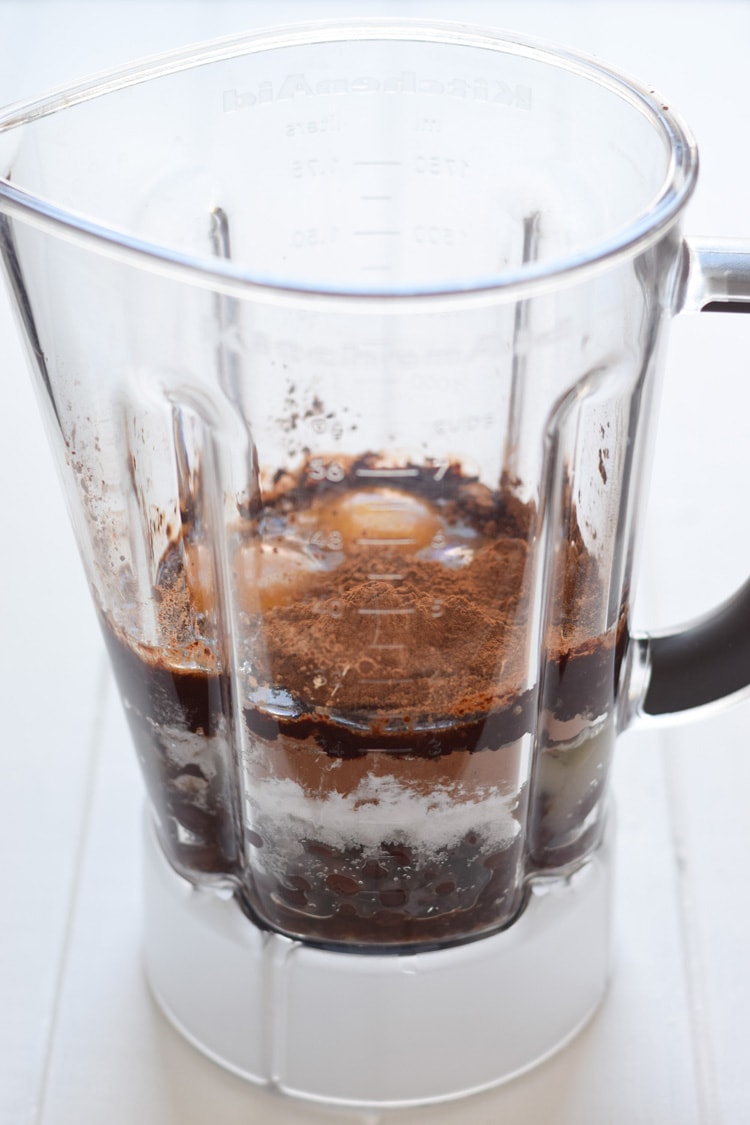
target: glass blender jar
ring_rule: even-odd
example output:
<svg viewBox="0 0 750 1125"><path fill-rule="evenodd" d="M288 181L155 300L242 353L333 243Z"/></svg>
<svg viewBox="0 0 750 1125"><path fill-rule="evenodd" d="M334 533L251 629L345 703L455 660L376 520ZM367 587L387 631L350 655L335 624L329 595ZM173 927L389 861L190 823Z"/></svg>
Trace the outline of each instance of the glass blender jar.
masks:
<svg viewBox="0 0 750 1125"><path fill-rule="evenodd" d="M581 56L462 25L360 20L273 29L156 58L5 113L0 122L2 260L22 323L80 549L146 785L146 952L150 984L169 1017L201 1048L234 1071L287 1092L334 1102L399 1105L455 1097L512 1077L559 1047L589 1018L606 988L612 869L608 774L616 735L643 714L668 714L744 691L750 676L746 591L704 623L664 639L630 636L633 574L661 358L670 317L684 308L750 302L748 252L683 240L680 221L698 175L695 145L683 123L654 93Z"/></svg>

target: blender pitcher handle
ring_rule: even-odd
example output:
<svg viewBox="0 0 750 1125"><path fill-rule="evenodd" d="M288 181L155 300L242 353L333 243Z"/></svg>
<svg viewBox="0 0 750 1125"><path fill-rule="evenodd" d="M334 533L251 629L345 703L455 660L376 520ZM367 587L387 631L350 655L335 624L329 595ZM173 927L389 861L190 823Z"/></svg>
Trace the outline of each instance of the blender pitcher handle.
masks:
<svg viewBox="0 0 750 1125"><path fill-rule="evenodd" d="M637 699L632 715L644 718L670 715L699 708L750 690L750 582L749 578L736 593L714 611L676 631L661 635L634 636L632 654L631 699ZM683 242L684 257L676 311L750 312L750 244L727 241L692 239Z"/></svg>

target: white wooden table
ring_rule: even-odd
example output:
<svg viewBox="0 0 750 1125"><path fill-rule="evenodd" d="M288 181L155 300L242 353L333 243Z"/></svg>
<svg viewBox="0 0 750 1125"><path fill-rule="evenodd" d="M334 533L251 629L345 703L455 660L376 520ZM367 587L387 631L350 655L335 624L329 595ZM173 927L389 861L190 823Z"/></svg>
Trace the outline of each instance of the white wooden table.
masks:
<svg viewBox="0 0 750 1125"><path fill-rule="evenodd" d="M139 953L139 871L141 787L5 297L0 301L0 368L5 399L0 446L2 549L0 553L0 671L2 812L0 830L0 1125L238 1125L249 1122L526 1125L741 1125L750 1121L750 908L748 904L750 703L678 730L629 733L621 742L616 769L619 821L615 976L605 1004L574 1044L531 1074L489 1094L441 1108L374 1114L328 1110L279 1100L224 1073L182 1041L158 1013L145 988ZM595 53L661 89L691 122L702 148L702 180L687 220L690 233L750 236L750 3L665 0L539 2L341 1L82 3L5 0L0 5L0 103L157 49L292 16L389 12L470 19L529 32ZM739 584L750 566L750 517L744 483L750 478L750 317L699 317L679 319L673 331L645 539L638 621L660 628L705 610Z"/></svg>

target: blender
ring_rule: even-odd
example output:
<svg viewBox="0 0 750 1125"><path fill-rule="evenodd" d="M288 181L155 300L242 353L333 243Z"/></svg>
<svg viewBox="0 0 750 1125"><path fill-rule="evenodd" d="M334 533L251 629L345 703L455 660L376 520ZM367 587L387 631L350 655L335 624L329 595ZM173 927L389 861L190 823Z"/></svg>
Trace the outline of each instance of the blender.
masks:
<svg viewBox="0 0 750 1125"><path fill-rule="evenodd" d="M665 637L632 637L628 623L662 352L671 316L690 307L750 308L750 257L746 250L683 239L680 222L697 177L697 151L686 126L654 93L573 52L457 24L355 20L272 29L161 56L10 110L0 120L0 244L79 545L148 793L145 835L146 959L150 985L168 1017L203 1051L239 1074L306 1098L363 1105L413 1104L460 1096L512 1077L561 1047L595 1011L608 981L613 829L607 778L616 735L645 715L667 715L743 692L748 684L747 591L693 629Z"/></svg>

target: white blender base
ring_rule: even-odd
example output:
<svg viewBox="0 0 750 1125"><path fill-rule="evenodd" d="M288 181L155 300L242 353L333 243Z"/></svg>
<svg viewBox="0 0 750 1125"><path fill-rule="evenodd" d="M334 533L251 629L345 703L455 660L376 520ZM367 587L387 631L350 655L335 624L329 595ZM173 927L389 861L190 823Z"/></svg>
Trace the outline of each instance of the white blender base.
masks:
<svg viewBox="0 0 750 1125"><path fill-rule="evenodd" d="M289 1094L331 1103L390 1106L447 1100L498 1084L530 1068L564 1045L586 1023L604 995L610 963L611 849L606 843L586 866L569 879L544 882L533 888L526 910L509 929L487 938L445 950L405 955L356 954L320 950L257 928L230 898L193 887L169 866L149 823L145 859L145 954L149 983L166 1016L198 1049L238 1075Z"/></svg>

